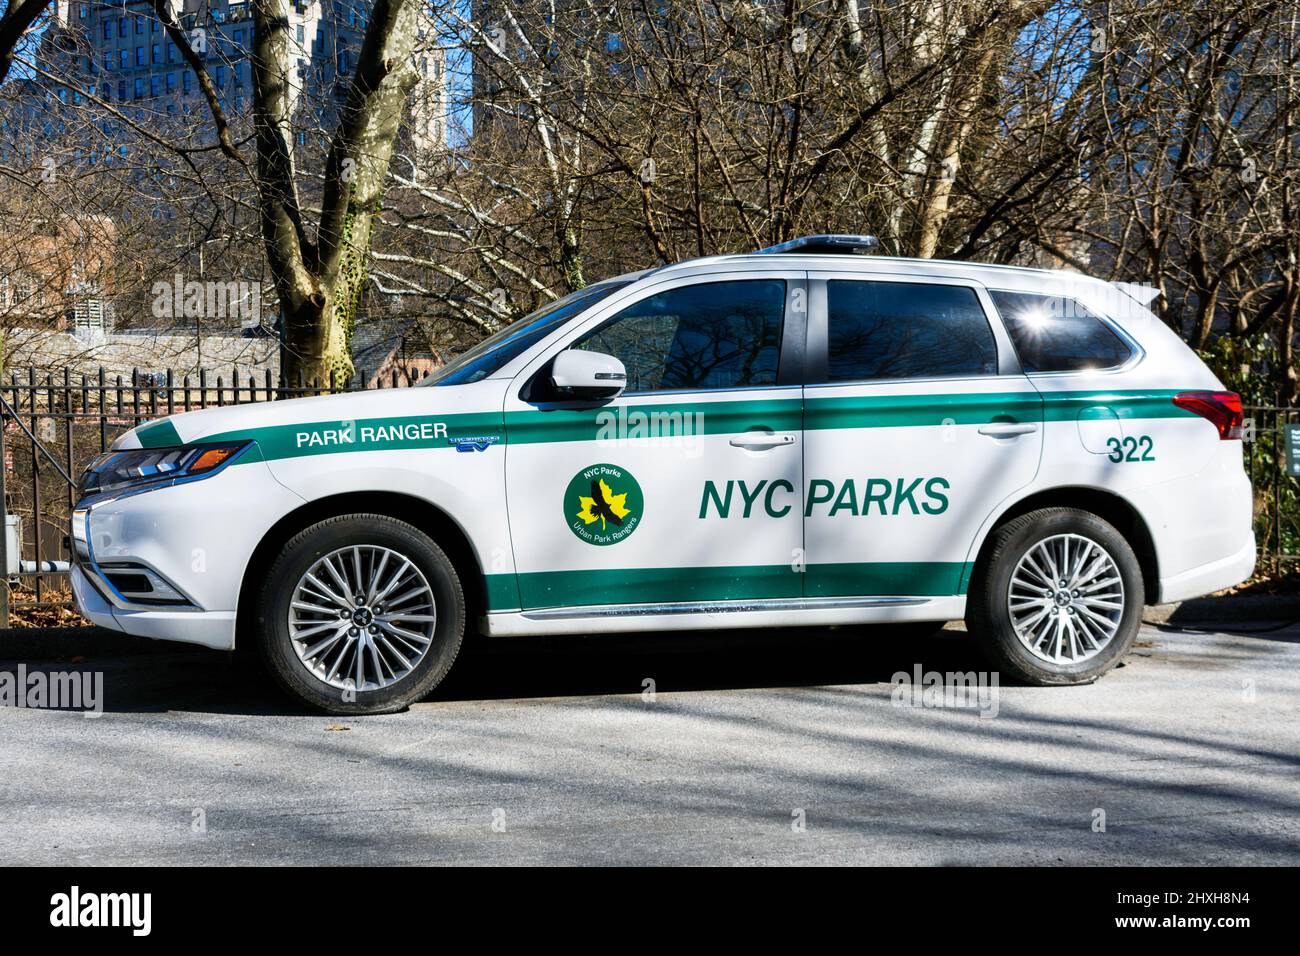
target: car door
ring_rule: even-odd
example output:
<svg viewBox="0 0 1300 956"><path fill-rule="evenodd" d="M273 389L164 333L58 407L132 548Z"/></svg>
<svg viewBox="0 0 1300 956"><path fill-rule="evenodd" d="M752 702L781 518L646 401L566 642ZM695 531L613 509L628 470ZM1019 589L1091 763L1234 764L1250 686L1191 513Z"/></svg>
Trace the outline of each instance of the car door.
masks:
<svg viewBox="0 0 1300 956"><path fill-rule="evenodd" d="M809 596L952 596L964 592L973 542L982 523L1000 503L1033 479L1039 465L1043 419L1041 398L1023 374L982 287L969 282L902 276L867 276L811 272L807 386L805 394L805 534L808 562L805 593Z"/></svg>
<svg viewBox="0 0 1300 956"><path fill-rule="evenodd" d="M520 608L596 608L606 615L619 606L678 605L677 610L729 601L800 597L798 561L802 540L801 352L805 330L805 273L775 271L676 278L614 298L520 374L506 398L506 473L508 510ZM614 400L581 403L556 401L546 373L556 353L569 347L614 355L627 368L627 389Z"/></svg>

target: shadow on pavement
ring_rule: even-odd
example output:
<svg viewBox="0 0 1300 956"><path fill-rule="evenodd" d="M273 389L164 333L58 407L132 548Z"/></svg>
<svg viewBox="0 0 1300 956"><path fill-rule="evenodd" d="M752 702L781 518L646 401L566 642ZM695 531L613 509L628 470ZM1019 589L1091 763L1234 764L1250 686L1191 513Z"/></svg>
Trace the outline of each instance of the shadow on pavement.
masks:
<svg viewBox="0 0 1300 956"><path fill-rule="evenodd" d="M945 672L986 669L986 664L963 632L950 630L927 634L901 626L687 632L660 634L468 639L450 676L424 703L501 699L640 694L650 679L658 693L750 688L773 688L889 682L893 674L921 664L925 670ZM83 634L75 655L46 653L23 664L28 672L103 671L105 710L116 713L182 711L240 714L312 714L284 695L251 655L233 655L165 642L129 642L118 649L113 642L121 637L109 634L107 640ZM14 671L21 658L0 642L0 670Z"/></svg>

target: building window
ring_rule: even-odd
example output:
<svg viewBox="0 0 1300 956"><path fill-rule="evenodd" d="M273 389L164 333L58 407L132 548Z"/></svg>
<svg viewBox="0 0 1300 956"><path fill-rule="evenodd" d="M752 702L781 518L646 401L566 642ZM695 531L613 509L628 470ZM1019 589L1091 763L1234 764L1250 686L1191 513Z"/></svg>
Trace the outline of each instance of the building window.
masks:
<svg viewBox="0 0 1300 956"><path fill-rule="evenodd" d="M102 24L102 35L105 40L111 39L113 34L112 27L112 22L106 19Z"/></svg>
<svg viewBox="0 0 1300 956"><path fill-rule="evenodd" d="M145 52L144 47L138 45L135 49L135 62L137 66L144 66L146 63Z"/></svg>
<svg viewBox="0 0 1300 956"><path fill-rule="evenodd" d="M134 99L141 99L144 95L144 79L138 76L134 81Z"/></svg>
<svg viewBox="0 0 1300 956"><path fill-rule="evenodd" d="M232 68L232 74L233 84L237 89L243 85L242 74L243 73L242 64L235 64Z"/></svg>
<svg viewBox="0 0 1300 956"><path fill-rule="evenodd" d="M182 86L183 92L187 94L191 92L193 75L190 70L186 70L182 75Z"/></svg>
<svg viewBox="0 0 1300 956"><path fill-rule="evenodd" d="M156 64L160 64L162 61L161 46L158 44L153 44L151 48L151 63Z"/></svg>
<svg viewBox="0 0 1300 956"><path fill-rule="evenodd" d="M101 85L101 98L105 101L111 100L111 86L108 82Z"/></svg>
<svg viewBox="0 0 1300 956"><path fill-rule="evenodd" d="M338 70L340 74L348 74L350 70L350 59L348 50L344 49L339 52L338 61Z"/></svg>
<svg viewBox="0 0 1300 956"><path fill-rule="evenodd" d="M126 48L122 48L119 52L119 58L120 68L124 70L129 68L129 52Z"/></svg>
<svg viewBox="0 0 1300 956"><path fill-rule="evenodd" d="M118 80L118 99L124 101L127 95L126 86L126 80Z"/></svg>
<svg viewBox="0 0 1300 956"><path fill-rule="evenodd" d="M170 72L166 74L165 81L165 88L168 93L173 93L175 86L175 72Z"/></svg>
<svg viewBox="0 0 1300 956"><path fill-rule="evenodd" d="M217 65L215 73L215 84L218 89L224 89L226 77L226 69L224 65Z"/></svg>
<svg viewBox="0 0 1300 956"><path fill-rule="evenodd" d="M83 3L79 5L79 19L86 19L89 13L88 4Z"/></svg>
<svg viewBox="0 0 1300 956"><path fill-rule="evenodd" d="M117 22L118 24L118 37L127 37L127 27L125 18L119 18Z"/></svg>
<svg viewBox="0 0 1300 956"><path fill-rule="evenodd" d="M135 18L134 31L136 35L142 35L144 28L144 20L138 16Z"/></svg>
<svg viewBox="0 0 1300 956"><path fill-rule="evenodd" d="M296 41L301 48L305 41L305 30L303 24L298 24L296 28Z"/></svg>
<svg viewBox="0 0 1300 956"><path fill-rule="evenodd" d="M106 71L112 71L113 67L113 58L111 53L105 53L103 56L103 69Z"/></svg>
<svg viewBox="0 0 1300 956"><path fill-rule="evenodd" d="M169 39L166 49L166 63L174 63L177 51L177 49L173 43Z"/></svg>
<svg viewBox="0 0 1300 956"><path fill-rule="evenodd" d="M153 97L157 97L160 92L160 78L158 75L154 75L149 78L150 96Z"/></svg>

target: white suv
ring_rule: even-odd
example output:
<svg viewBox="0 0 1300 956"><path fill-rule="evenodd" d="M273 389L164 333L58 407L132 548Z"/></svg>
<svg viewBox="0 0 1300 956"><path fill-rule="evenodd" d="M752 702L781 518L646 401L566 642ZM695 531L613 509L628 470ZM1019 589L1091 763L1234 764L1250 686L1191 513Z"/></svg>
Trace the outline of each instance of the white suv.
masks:
<svg viewBox="0 0 1300 956"><path fill-rule="evenodd" d="M341 714L396 711L431 691L453 666L468 621L488 636L966 620L971 632L1006 675L1040 685L1093 681L1130 649L1144 605L1205 594L1247 579L1255 562L1250 486L1242 466L1242 404L1143 303L1143 291L1061 272L861 255L870 238L820 236L751 254L707 258L597 283L519 321L458 358L420 387L200 410L147 423L127 433L85 472L72 529L76 599L87 618L128 633L233 649L237 637L257 642L279 682L310 705Z"/></svg>

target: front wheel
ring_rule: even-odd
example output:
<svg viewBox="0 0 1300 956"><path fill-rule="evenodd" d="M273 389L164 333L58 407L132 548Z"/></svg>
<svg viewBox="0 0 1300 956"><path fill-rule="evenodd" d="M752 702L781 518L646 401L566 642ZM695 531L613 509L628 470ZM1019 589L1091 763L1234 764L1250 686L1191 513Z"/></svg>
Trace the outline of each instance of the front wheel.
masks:
<svg viewBox="0 0 1300 956"><path fill-rule="evenodd" d="M1039 686L1089 683L1116 665L1129 652L1137 633L1145 600L1141 567L1130 545L1112 525L1093 514L1070 508L1047 508L1018 517L996 530L989 552L972 583L968 599L967 627L993 663L1016 679Z"/></svg>
<svg viewBox="0 0 1300 956"><path fill-rule="evenodd" d="M271 567L261 590L258 621L262 654L274 677L294 696L313 707L338 716L401 711L433 690L450 670L461 644L465 625L465 601L455 568L440 548L417 528L386 515L360 514L331 518L308 527L290 540Z"/></svg>

